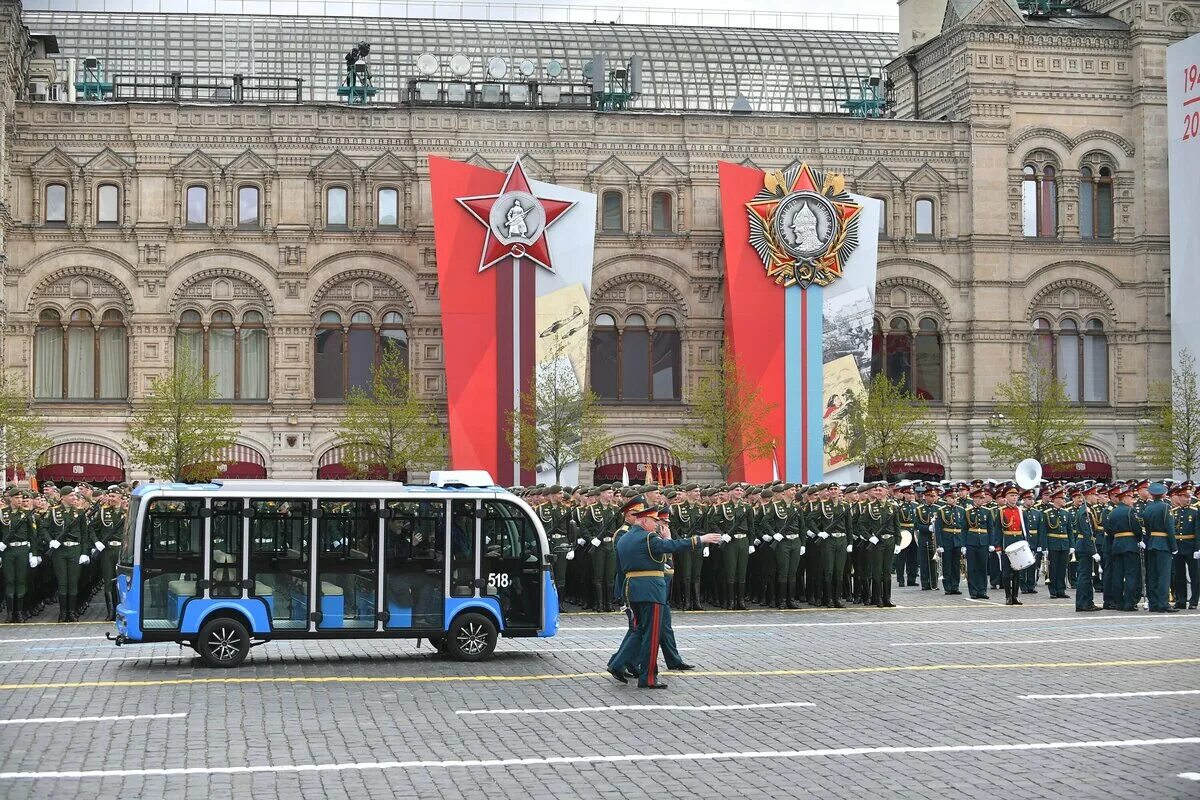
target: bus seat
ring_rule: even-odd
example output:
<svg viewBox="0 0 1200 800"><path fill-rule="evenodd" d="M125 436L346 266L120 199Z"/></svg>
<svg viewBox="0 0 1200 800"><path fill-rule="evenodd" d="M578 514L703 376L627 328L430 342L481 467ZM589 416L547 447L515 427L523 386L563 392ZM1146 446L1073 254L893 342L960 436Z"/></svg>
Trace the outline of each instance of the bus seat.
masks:
<svg viewBox="0 0 1200 800"><path fill-rule="evenodd" d="M322 581L321 584L321 594L324 596L343 596L343 588L330 582Z"/></svg>

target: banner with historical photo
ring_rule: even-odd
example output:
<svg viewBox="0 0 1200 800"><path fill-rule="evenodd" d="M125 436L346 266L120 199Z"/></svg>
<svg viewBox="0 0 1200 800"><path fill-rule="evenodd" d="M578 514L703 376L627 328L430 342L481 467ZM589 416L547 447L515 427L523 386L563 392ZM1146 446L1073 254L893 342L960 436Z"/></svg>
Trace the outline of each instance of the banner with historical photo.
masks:
<svg viewBox="0 0 1200 800"><path fill-rule="evenodd" d="M531 394L539 364L549 358L556 362L550 367L574 374L582 387L586 374L588 305L594 256L595 198L593 194L529 179L518 158L506 173L448 159L429 156L449 423L451 468L488 470L500 484L534 483L535 471L521 467L509 442L510 417Z"/></svg>
<svg viewBox="0 0 1200 800"><path fill-rule="evenodd" d="M848 391L859 391L869 377L880 202L847 192L844 177L798 164L774 173L723 161L719 166L725 253L725 343L735 354L743 380L759 387L764 401L770 408L765 422L776 439L780 473L790 481L810 483L831 477L843 481L862 477L862 466L844 464L829 454L844 434L838 410ZM773 464L770 455L764 458L744 457L736 472L745 480L764 481L772 478Z"/></svg>

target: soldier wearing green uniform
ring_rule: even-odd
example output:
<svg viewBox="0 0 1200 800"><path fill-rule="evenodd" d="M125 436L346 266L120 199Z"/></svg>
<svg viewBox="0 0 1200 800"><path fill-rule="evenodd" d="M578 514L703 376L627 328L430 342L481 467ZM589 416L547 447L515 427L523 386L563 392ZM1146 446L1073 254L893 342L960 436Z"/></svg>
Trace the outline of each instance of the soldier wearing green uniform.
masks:
<svg viewBox="0 0 1200 800"><path fill-rule="evenodd" d="M1066 589L1066 579L1070 557L1075 551L1070 513L1065 510L1065 490L1058 489L1050 493L1050 507L1046 509L1043 516L1045 548L1047 552L1048 566L1049 593L1051 598L1067 598Z"/></svg>
<svg viewBox="0 0 1200 800"><path fill-rule="evenodd" d="M1138 573L1140 569L1138 552L1145 547L1141 522L1134 510L1135 500L1133 490L1121 489L1116 493L1119 504L1110 511L1104 523L1105 534L1109 544L1109 568L1114 574L1112 578L1113 602L1117 604L1117 610L1129 612L1136 611ZM1106 592L1106 603L1110 600Z"/></svg>
<svg viewBox="0 0 1200 800"><path fill-rule="evenodd" d="M913 509L913 518L915 541L912 547L916 550L920 584L922 590L937 589L937 575L934 557L937 545L933 529L938 510L936 503L938 491L931 485L921 487L921 503Z"/></svg>
<svg viewBox="0 0 1200 800"><path fill-rule="evenodd" d="M566 515L560 504L562 488L556 485L546 490L545 497L546 501L537 507L537 511L547 535L550 551L553 557L553 572L555 584L560 596L566 598L567 561L566 554L572 550L573 546L568 535Z"/></svg>
<svg viewBox="0 0 1200 800"><path fill-rule="evenodd" d="M985 493L982 487L972 490L970 494L974 506L966 510L966 528L964 535L968 589L969 597L973 599L988 599L987 591L989 575L989 555L995 551L995 544L1000 538L992 513L985 505Z"/></svg>
<svg viewBox="0 0 1200 800"><path fill-rule="evenodd" d="M1077 612L1094 612L1102 609L1094 604L1093 581L1093 565L1100 562L1097 538L1103 530L1099 505L1101 498L1098 486L1093 486L1088 489L1080 492L1084 503L1076 508L1073 529L1073 539L1077 560L1077 570L1075 603Z"/></svg>
<svg viewBox="0 0 1200 800"><path fill-rule="evenodd" d="M669 526L673 539L686 539L695 534L698 522L697 510L689 498L693 487L689 485L683 488L682 492L669 491L665 494L669 502ZM702 553L686 550L675 553L673 557L675 572L673 583L674 591L678 596L676 607L682 610L693 610L697 604L692 593L696 563L702 560Z"/></svg>
<svg viewBox="0 0 1200 800"><path fill-rule="evenodd" d="M894 560L897 585L913 587L918 586L919 557L918 553L919 549L916 534L916 514L917 506L912 491L912 484L903 483L897 486L898 498L892 501L897 505L900 530L909 532L911 537L909 546L901 550L896 556Z"/></svg>
<svg viewBox="0 0 1200 800"><path fill-rule="evenodd" d="M1044 554L1048 546L1045 527L1045 515L1043 510L1036 507L1036 494L1031 490L1027 490L1021 493L1021 502L1023 506L1026 525L1026 530L1030 546L1035 554L1035 564L1021 571L1019 581L1021 593L1030 594L1038 594L1037 583Z"/></svg>
<svg viewBox="0 0 1200 800"><path fill-rule="evenodd" d="M769 507L767 513L774 516L776 564L776 608L796 609L797 576L806 550L802 533L805 529L804 512L800 505L795 503L795 487L785 488Z"/></svg>
<svg viewBox="0 0 1200 800"><path fill-rule="evenodd" d="M741 489L730 492L730 499L720 505L714 519L722 536L721 554L724 577L724 607L728 609L745 610L744 597L752 524L751 510L748 505L740 501Z"/></svg>
<svg viewBox="0 0 1200 800"><path fill-rule="evenodd" d="M52 552L51 558L56 580L59 600L59 622L72 622L77 619L78 585L81 565L91 561L87 553L94 538L91 533L87 512L82 503L82 498L72 492L63 496L61 505L49 511L51 526L47 534L50 538L47 543Z"/></svg>
<svg viewBox="0 0 1200 800"><path fill-rule="evenodd" d="M10 615L9 621L15 623L24 620L24 599L27 592L30 571L40 563L41 559L36 553L37 533L30 499L15 492L10 497L6 508L0 511L0 557L3 561L3 577Z"/></svg>
<svg viewBox="0 0 1200 800"><path fill-rule="evenodd" d="M891 569L898 547L900 536L900 516L897 504L887 498L888 491L885 483L875 483L869 491L869 499L862 516L862 526L868 547L867 559L868 577L872 582L871 602L878 607L896 607L891 601Z"/></svg>
<svg viewBox="0 0 1200 800"><path fill-rule="evenodd" d="M1169 603L1169 593L1172 555L1177 551L1175 517L1170 512L1169 504L1164 500L1167 490L1163 483L1153 483L1148 487L1152 500L1143 507L1141 518L1146 536L1143 540L1145 556L1145 590L1150 613L1176 613Z"/></svg>
<svg viewBox="0 0 1200 800"><path fill-rule="evenodd" d="M1176 533L1177 551L1173 558L1173 573L1172 592L1174 596L1174 609L1181 610L1188 608L1196 610L1200 597L1200 563L1197 559L1198 550L1196 541L1198 509L1190 505L1190 492L1188 484L1180 484L1172 488L1170 495Z"/></svg>
<svg viewBox="0 0 1200 800"><path fill-rule="evenodd" d="M962 593L960 587L961 577L960 556L966 554L964 533L968 524L966 511L959 506L959 493L952 489L945 494L945 503L937 510L934 522L934 530L937 546L936 551L941 558L944 590L946 595L958 595Z"/></svg>
<svg viewBox="0 0 1200 800"><path fill-rule="evenodd" d="M115 620L115 610L118 601L116 583L116 567L121 545L125 518L121 499L114 489L110 489L100 499L95 520L97 528L97 548L99 552L100 577L105 600L106 620L111 621Z"/></svg>
<svg viewBox="0 0 1200 800"><path fill-rule="evenodd" d="M842 577L851 547L849 532L849 506L840 500L837 486L827 484L816 487L815 500L804 518L806 535L811 532L810 541L819 561L819 577L816 589L817 603L824 607L845 608L841 600Z"/></svg>

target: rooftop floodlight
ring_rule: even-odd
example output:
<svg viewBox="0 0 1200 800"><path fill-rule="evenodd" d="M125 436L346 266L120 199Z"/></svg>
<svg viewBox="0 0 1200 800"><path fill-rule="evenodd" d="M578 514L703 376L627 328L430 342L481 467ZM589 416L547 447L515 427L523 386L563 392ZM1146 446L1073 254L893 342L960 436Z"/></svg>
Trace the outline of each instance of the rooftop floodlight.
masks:
<svg viewBox="0 0 1200 800"><path fill-rule="evenodd" d="M876 87L880 85L881 80L879 75L875 74L876 75L871 75L868 79L868 85L872 87Z"/></svg>
<svg viewBox="0 0 1200 800"><path fill-rule="evenodd" d="M99 68L99 60L95 58L84 58L84 65L85 69L93 70Z"/></svg>

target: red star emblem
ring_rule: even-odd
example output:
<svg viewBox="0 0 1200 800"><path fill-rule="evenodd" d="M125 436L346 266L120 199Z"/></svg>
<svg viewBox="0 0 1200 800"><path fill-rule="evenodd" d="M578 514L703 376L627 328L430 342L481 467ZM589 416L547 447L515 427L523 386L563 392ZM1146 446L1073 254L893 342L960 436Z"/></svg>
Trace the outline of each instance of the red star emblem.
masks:
<svg viewBox="0 0 1200 800"><path fill-rule="evenodd" d="M576 203L538 197L534 194L518 157L507 172L502 186L498 194L460 198L456 199L487 231L479 268L481 272L509 257L516 259L526 258L553 272L545 234L549 227ZM536 209L522 206L519 215L522 221L515 227L505 228L514 203L535 203ZM498 204L504 209L502 217L495 217L495 209Z"/></svg>

